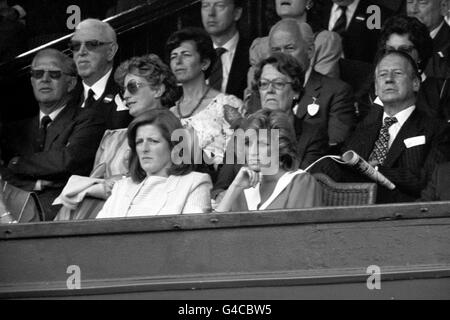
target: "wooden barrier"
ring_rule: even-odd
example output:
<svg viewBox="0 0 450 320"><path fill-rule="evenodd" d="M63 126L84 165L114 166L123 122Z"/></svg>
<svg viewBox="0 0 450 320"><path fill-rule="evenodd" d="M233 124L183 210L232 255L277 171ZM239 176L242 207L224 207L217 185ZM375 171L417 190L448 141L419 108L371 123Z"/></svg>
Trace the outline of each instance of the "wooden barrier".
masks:
<svg viewBox="0 0 450 320"><path fill-rule="evenodd" d="M47 297L70 298L126 298L239 299L356 298L379 299L402 298L450 298L450 203L435 203L364 207L330 208L308 210L218 214L57 223L44 223L0 226L0 298L43 298ZM378 266L381 272L381 290L368 290L368 266ZM80 271L80 288L77 290L77 274L75 270Z"/></svg>

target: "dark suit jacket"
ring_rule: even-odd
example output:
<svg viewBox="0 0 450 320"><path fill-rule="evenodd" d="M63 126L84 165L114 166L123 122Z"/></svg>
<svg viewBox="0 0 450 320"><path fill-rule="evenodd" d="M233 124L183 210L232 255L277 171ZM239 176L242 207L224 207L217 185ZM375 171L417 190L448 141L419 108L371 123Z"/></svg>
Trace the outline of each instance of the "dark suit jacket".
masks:
<svg viewBox="0 0 450 320"><path fill-rule="evenodd" d="M450 201L450 162L439 164L435 170L432 179L429 183L427 187L422 193L421 201Z"/></svg>
<svg viewBox="0 0 450 320"><path fill-rule="evenodd" d="M361 0L346 31L343 36L343 44L344 54L346 59L365 61L371 63L373 62L377 49L380 30L370 30L367 26L367 21L371 15L367 14L367 8L372 5L375 1L365 0ZM333 1L326 1L323 8L322 17L322 26L328 30L329 20L330 22L331 10L333 5ZM382 25L387 18L392 15L391 11L379 5L381 12L381 19Z"/></svg>
<svg viewBox="0 0 450 320"><path fill-rule="evenodd" d="M91 111L83 110L81 113L75 103L66 107L48 127L44 151L36 153L36 139L38 135L39 121L39 116L9 125L4 131L2 137L2 154L5 164L9 164L7 168L2 168L1 173L4 179L15 186L30 191L34 190L37 180L51 181L54 186L39 193L41 199L46 198L43 202L44 209L49 209L52 201L59 193L71 175L88 175L91 171L97 149L105 129L104 123L97 118L92 116ZM19 157L17 162L10 160L14 157ZM53 199L45 196L52 194Z"/></svg>
<svg viewBox="0 0 450 320"><path fill-rule="evenodd" d="M243 38L241 33L232 64L227 85L226 92L227 93L235 96L242 100L243 98L244 91L247 86L247 72L250 67L249 56L249 49L250 45L247 39Z"/></svg>
<svg viewBox="0 0 450 320"><path fill-rule="evenodd" d="M433 40L433 51L436 53L442 50L446 47L447 47L450 41L450 27L444 20L444 23L441 29Z"/></svg>
<svg viewBox="0 0 450 320"><path fill-rule="evenodd" d="M328 137L324 128L319 126L315 126L307 123L302 123L299 119L295 119L295 127L298 145L297 144L300 165L300 169L305 169L321 157L327 154L328 150ZM214 191L220 191L228 189L241 168L242 165L225 164L220 170L218 176L217 181L214 186Z"/></svg>
<svg viewBox="0 0 450 320"><path fill-rule="evenodd" d="M445 161L445 157L438 149L438 143L442 136L444 125L441 121L430 118L420 111L416 109L401 129L388 153L387 158L383 166L379 166L379 171L394 183L397 188L391 191L383 187L378 188L377 203L411 202L419 198L421 193L430 177L436 164ZM371 111L366 118L359 124L354 133L348 140L342 152L353 150L363 158L367 160L372 152L380 131L382 123L383 111L381 107L373 106ZM337 180L349 182L364 182L369 180L346 167L339 165L340 171L333 164L332 168L327 168L325 173ZM427 143L407 148L404 140L424 135ZM338 171L340 176L332 176Z"/></svg>
<svg viewBox="0 0 450 320"><path fill-rule="evenodd" d="M356 124L355 103L353 92L350 86L343 81L325 76L313 71L305 87L303 95L299 103L299 107L296 115L302 122L321 127L328 128L329 144L342 144L354 128ZM308 112L308 105L312 104L314 100L313 98L317 98L316 102L320 107L319 111L313 118Z"/></svg>
<svg viewBox="0 0 450 320"><path fill-rule="evenodd" d="M111 130L123 128L127 128L132 119L128 111L117 111L117 105L115 101L115 97L120 93L120 87L115 83L113 75L114 75L114 70L108 80L105 91L101 98L96 101L89 109L94 110L96 118L97 117L106 123L106 128ZM80 80L77 90L78 98L78 103L80 107L83 104L84 100L84 90Z"/></svg>

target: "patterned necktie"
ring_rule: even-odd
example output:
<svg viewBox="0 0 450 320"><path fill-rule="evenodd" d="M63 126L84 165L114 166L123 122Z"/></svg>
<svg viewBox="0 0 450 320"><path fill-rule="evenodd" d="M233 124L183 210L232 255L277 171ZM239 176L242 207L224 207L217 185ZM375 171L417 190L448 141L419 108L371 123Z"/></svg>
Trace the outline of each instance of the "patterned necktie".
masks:
<svg viewBox="0 0 450 320"><path fill-rule="evenodd" d="M52 119L47 115L42 118L40 126L37 140L37 145L38 147L36 151L38 152L42 152L45 148L45 142L47 133L47 129L48 125L52 122Z"/></svg>
<svg viewBox="0 0 450 320"><path fill-rule="evenodd" d="M209 80L209 86L219 91L221 91L223 79L223 67L222 60L221 58L223 54L227 52L227 49L221 47L217 47L219 48L216 48L217 60L214 66L211 74Z"/></svg>
<svg viewBox="0 0 450 320"><path fill-rule="evenodd" d="M84 108L89 109L87 108L91 108L96 101L94 97L95 94L93 90L91 88L88 92L88 96L84 104Z"/></svg>
<svg viewBox="0 0 450 320"><path fill-rule="evenodd" d="M334 26L332 31L336 32L337 33L342 36L345 31L346 31L347 25L347 14L346 16L347 7L345 6L339 6L341 13L340 17L339 17Z"/></svg>
<svg viewBox="0 0 450 320"><path fill-rule="evenodd" d="M384 119L384 123L380 131L380 134L377 141L376 141L374 149L370 157L369 158L369 162L374 160L378 161L379 165L383 165L387 157L387 154L389 150L389 138L390 140L389 128L393 125L399 121L394 117L388 117Z"/></svg>

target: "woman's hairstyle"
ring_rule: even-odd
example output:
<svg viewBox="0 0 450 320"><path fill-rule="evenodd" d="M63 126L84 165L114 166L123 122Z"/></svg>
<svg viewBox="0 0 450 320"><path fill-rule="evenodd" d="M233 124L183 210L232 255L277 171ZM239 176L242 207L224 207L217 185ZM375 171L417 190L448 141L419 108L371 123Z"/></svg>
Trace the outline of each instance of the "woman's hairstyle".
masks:
<svg viewBox="0 0 450 320"><path fill-rule="evenodd" d="M392 34L407 35L417 51L419 55L419 59L418 66L421 72L423 72L427 65L429 60L432 56L433 52L433 42L427 27L416 18L403 15L398 15L390 18L386 21L382 29L380 37L379 46L379 50L385 50L386 44Z"/></svg>
<svg viewBox="0 0 450 320"><path fill-rule="evenodd" d="M271 134L271 130L279 130L279 154L280 168L288 171L297 170L300 164L295 130L292 122L292 118L282 111L278 110L261 109L249 117L246 122L245 129L253 129L257 131L261 129L267 129L269 133L269 139Z"/></svg>
<svg viewBox="0 0 450 320"><path fill-rule="evenodd" d="M181 95L181 90L177 85L177 81L174 75L168 66L155 54L150 54L138 57L134 57L122 63L116 71L114 77L116 82L119 86L124 87L125 78L128 74L132 74L144 78L154 90L164 84L165 90L161 98L161 103L163 107L171 108L177 100L178 101Z"/></svg>
<svg viewBox="0 0 450 320"><path fill-rule="evenodd" d="M145 179L147 175L141 166L136 150L136 136L138 128L145 125L153 125L158 127L163 137L169 144L171 152L177 143L178 142L173 142L171 138L174 131L178 129L184 129L180 121L170 110L162 108L158 108L147 111L133 120L129 126L127 134L128 138L128 143L131 149L129 165L129 171L134 182L139 183ZM185 164L177 165L173 164L168 170L167 174L170 175L180 176L188 174L193 171L193 164Z"/></svg>
<svg viewBox="0 0 450 320"><path fill-rule="evenodd" d="M263 70L266 65L271 65L275 67L279 72L292 79L292 87L294 91L298 93L302 96L304 80L305 78L305 72L297 60L293 57L287 54L278 52L271 55L271 56L263 60L257 65L256 70L254 75L253 88L254 90L258 90L258 84L261 78Z"/></svg>
<svg viewBox="0 0 450 320"><path fill-rule="evenodd" d="M205 79L209 78L210 75L217 59L217 55L212 42L211 38L206 31L200 28L193 27L189 27L178 31L172 34L167 41L165 50L166 54L166 61L170 61L170 57L173 50L181 46L182 42L190 41L194 42L196 49L199 54L202 61L209 60L210 64L209 68L205 72Z"/></svg>

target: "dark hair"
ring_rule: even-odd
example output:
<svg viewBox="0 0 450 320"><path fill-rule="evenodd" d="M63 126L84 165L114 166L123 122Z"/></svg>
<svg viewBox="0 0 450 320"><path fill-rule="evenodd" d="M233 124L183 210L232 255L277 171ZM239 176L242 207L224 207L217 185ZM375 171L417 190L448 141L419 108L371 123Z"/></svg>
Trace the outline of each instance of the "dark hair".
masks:
<svg viewBox="0 0 450 320"><path fill-rule="evenodd" d="M165 50L166 54L166 59L170 64L170 56L172 51L177 48L181 46L182 43L188 41L192 41L195 43L196 49L199 54L202 61L209 60L210 64L209 68L205 72L205 79L209 78L217 58L216 52L215 52L212 40L206 31L200 28L194 27L189 27L178 31L172 34L167 41Z"/></svg>
<svg viewBox="0 0 450 320"><path fill-rule="evenodd" d="M257 131L261 129L273 130L275 129L279 130L279 159L281 168L288 171L297 170L299 166L299 156L298 145L295 131L291 117L282 111L278 110L261 109L253 114L248 118L244 127L246 129L253 129Z"/></svg>
<svg viewBox="0 0 450 320"><path fill-rule="evenodd" d="M261 77L263 70L266 65L271 65L275 67L281 73L291 78L293 82L292 87L294 91L302 95L305 76L305 72L297 60L293 57L289 55L280 52L276 52L269 57L263 60L257 65L256 70L254 76L254 80L252 85L254 90L258 90L258 83Z"/></svg>
<svg viewBox="0 0 450 320"><path fill-rule="evenodd" d="M180 98L181 94L181 90L177 85L177 81L174 75L168 66L162 62L162 61L156 54L150 54L139 57L134 57L122 63L117 69L114 76L116 83L122 87L124 87L125 78L127 74L133 74L145 78L152 88L156 88L162 85L165 85L165 90L161 98L161 102L162 106L169 108L173 106Z"/></svg>
<svg viewBox="0 0 450 320"><path fill-rule="evenodd" d="M393 50L391 51L379 52L376 58L375 71L377 70L378 66L383 59L390 55L396 55L401 57L405 59L411 66L413 70L412 75L410 76L417 78L420 82L421 80L421 74L418 68L417 64L412 57L408 54L402 51L397 50Z"/></svg>
<svg viewBox="0 0 450 320"><path fill-rule="evenodd" d="M180 121L170 110L163 108L158 108L147 111L133 120L129 126L127 134L128 138L128 143L131 150L129 164L129 171L134 182L139 183L145 179L147 175L141 166L136 150L136 134L139 127L146 125L153 125L158 127L163 137L169 144L171 151L177 143L172 141L171 137L173 132L178 129L184 129ZM186 175L193 171L194 166L190 164L173 165L168 170L167 174L178 176Z"/></svg>
<svg viewBox="0 0 450 320"><path fill-rule="evenodd" d="M389 37L393 34L404 35L408 35L410 41L411 41L418 52L419 58L418 65L420 72L423 72L427 65L433 53L433 41L427 27L416 18L403 15L398 15L390 18L385 22L381 32L379 44L379 50L384 50Z"/></svg>

